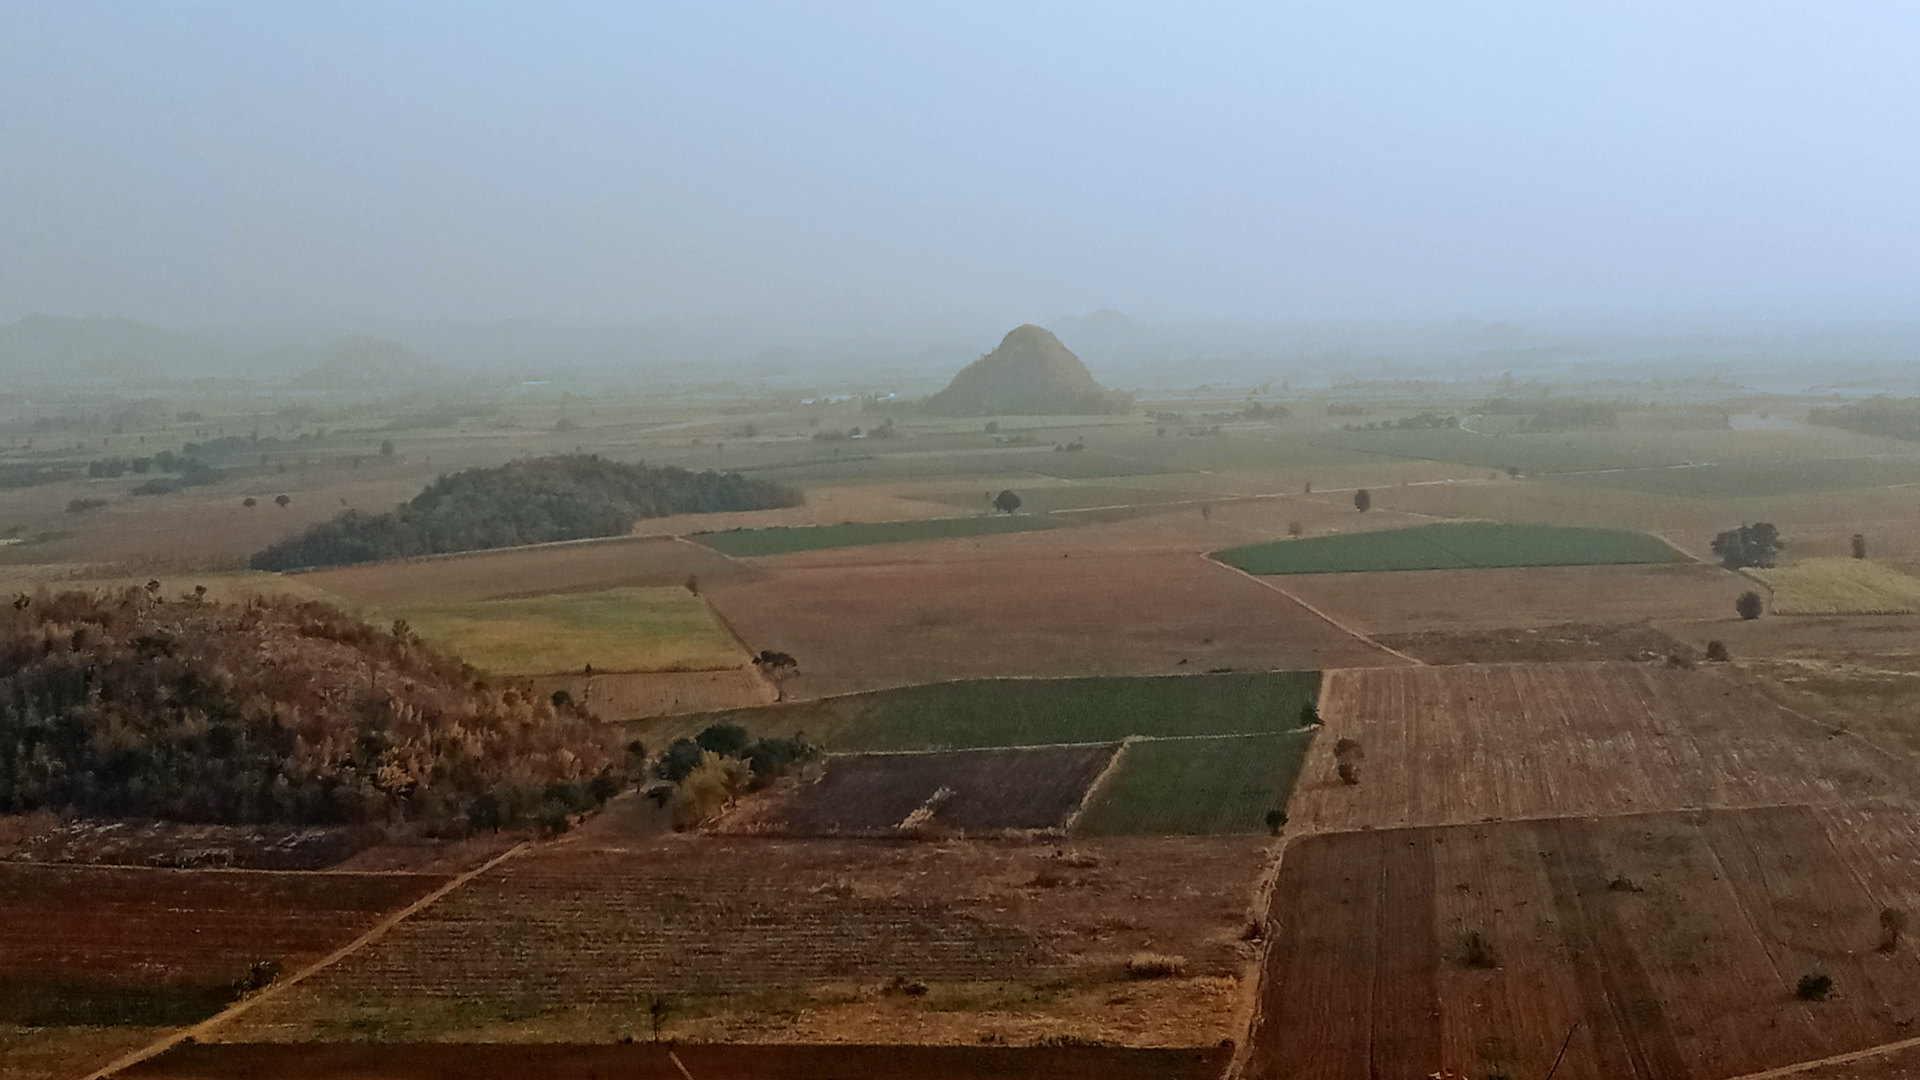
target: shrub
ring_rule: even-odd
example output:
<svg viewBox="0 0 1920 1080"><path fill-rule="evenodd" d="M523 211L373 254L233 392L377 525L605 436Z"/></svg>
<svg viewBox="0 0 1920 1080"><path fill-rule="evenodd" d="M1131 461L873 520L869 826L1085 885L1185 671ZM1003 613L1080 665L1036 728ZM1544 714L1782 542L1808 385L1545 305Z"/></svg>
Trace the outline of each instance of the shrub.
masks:
<svg viewBox="0 0 1920 1080"><path fill-rule="evenodd" d="M1476 930L1466 934L1462 942L1462 963L1470 968L1492 969L1498 966L1497 960L1492 942L1484 935Z"/></svg>
<svg viewBox="0 0 1920 1080"><path fill-rule="evenodd" d="M1764 609L1764 600L1758 592L1750 590L1742 593L1736 600L1735 608L1740 618L1744 620L1754 620L1760 617Z"/></svg>
<svg viewBox="0 0 1920 1080"><path fill-rule="evenodd" d="M1287 822L1288 817L1284 809L1276 807L1268 810L1265 816L1265 823L1269 829L1270 835L1278 836Z"/></svg>
<svg viewBox="0 0 1920 1080"><path fill-rule="evenodd" d="M66 506L66 512L72 514L80 514L109 505L107 500L96 498L76 498L68 502Z"/></svg>
<svg viewBox="0 0 1920 1080"><path fill-rule="evenodd" d="M1798 981L1795 988L1795 996L1802 1001L1822 1001L1830 997L1833 987L1833 980L1827 974L1815 972L1803 975Z"/></svg>
<svg viewBox="0 0 1920 1080"><path fill-rule="evenodd" d="M1877 946L1878 951L1889 953L1896 951L1907 924L1907 917L1904 911L1890 907L1882 909L1879 915L1880 936Z"/></svg>
<svg viewBox="0 0 1920 1080"><path fill-rule="evenodd" d="M233 989L238 996L264 989L278 979L282 971L282 965L277 960L266 959L253 962L243 976L235 982Z"/></svg>
<svg viewBox="0 0 1920 1080"><path fill-rule="evenodd" d="M1126 963L1127 978L1139 980L1165 978L1177 978L1183 975L1186 969L1186 959L1179 956L1143 952L1133 954Z"/></svg>
<svg viewBox="0 0 1920 1080"><path fill-rule="evenodd" d="M1357 785L1360 781L1357 766L1352 760L1343 760L1337 763L1337 773L1342 783L1351 786Z"/></svg>
<svg viewBox="0 0 1920 1080"><path fill-rule="evenodd" d="M1730 655L1726 645L1723 641L1716 639L1708 641L1705 651L1706 660L1714 662L1726 662L1730 660Z"/></svg>
<svg viewBox="0 0 1920 1080"><path fill-rule="evenodd" d="M1357 511L1364 512L1370 510L1372 502L1370 492L1366 489L1359 489L1353 495L1353 505Z"/></svg>
<svg viewBox="0 0 1920 1080"><path fill-rule="evenodd" d="M1299 715L1299 726L1304 727L1318 727L1321 723L1321 718L1316 703L1309 701L1302 704Z"/></svg>

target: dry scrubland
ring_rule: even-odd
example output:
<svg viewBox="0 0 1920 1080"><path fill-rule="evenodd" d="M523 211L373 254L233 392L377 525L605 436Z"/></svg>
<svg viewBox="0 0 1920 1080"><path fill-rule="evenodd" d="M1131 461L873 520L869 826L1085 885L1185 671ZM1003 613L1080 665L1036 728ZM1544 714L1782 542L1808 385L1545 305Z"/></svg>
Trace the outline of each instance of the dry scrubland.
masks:
<svg viewBox="0 0 1920 1080"><path fill-rule="evenodd" d="M544 847L507 861L326 973L250 1013L218 1036L224 1041L604 1041L650 1034L649 1008L658 997L671 1003L664 1033L684 1041L1013 1043L1065 1035L1127 1046L1212 1045L1239 1032L1254 949L1244 935L1265 860L1265 837L1109 840L1072 845L859 842L632 836L599 830L592 839ZM1142 951L1183 957L1179 977L1140 981L1125 976L1127 958Z"/></svg>

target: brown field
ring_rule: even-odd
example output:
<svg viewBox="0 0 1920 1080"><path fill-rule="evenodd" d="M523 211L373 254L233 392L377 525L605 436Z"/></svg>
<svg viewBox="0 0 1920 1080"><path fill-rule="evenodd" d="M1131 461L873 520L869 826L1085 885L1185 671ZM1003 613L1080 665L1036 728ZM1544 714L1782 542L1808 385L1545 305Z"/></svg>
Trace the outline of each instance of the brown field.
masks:
<svg viewBox="0 0 1920 1080"><path fill-rule="evenodd" d="M134 1026L96 1027L51 1027L20 1025L0 1021L0 1075L10 1080L74 1080L129 1052L150 1044L168 1032L164 1027Z"/></svg>
<svg viewBox="0 0 1920 1080"><path fill-rule="evenodd" d="M1591 661L1662 661L1672 656L1697 658L1697 650L1648 625L1602 625L1570 623L1537 627L1451 631L1437 630L1372 635L1377 642L1431 664L1474 664L1515 662L1556 663Z"/></svg>
<svg viewBox="0 0 1920 1080"><path fill-rule="evenodd" d="M1307 602L1369 634L1500 629L1570 623L1624 624L1733 615L1735 598L1754 584L1717 568L1692 563L1658 566L1623 566L1442 570L1288 576L1284 586Z"/></svg>
<svg viewBox="0 0 1920 1080"><path fill-rule="evenodd" d="M886 562L825 566L788 566L783 559L761 582L717 586L707 595L752 649L788 650L801 661L788 695L805 697L946 679L1006 676L1131 675L1229 668L1246 670L1305 669L1403 662L1340 631L1288 599L1241 574L1189 554L1004 559L991 562Z"/></svg>
<svg viewBox="0 0 1920 1080"><path fill-rule="evenodd" d="M1806 806L1536 821L1314 836L1289 847L1275 896L1271 948L1249 1075L1324 1078L1428 1075L1445 1068L1466 1076L1545 1076L1565 1040L1568 1052L1555 1077L1594 1080L1730 1077L1905 1038L1920 1012L1920 955L1910 943L1884 953L1877 948L1881 908L1910 901L1912 885L1890 894L1870 875L1879 868L1838 840L1852 826ZM1815 972L1834 980L1831 999L1802 1002L1793 992L1800 977ZM1906 861L1919 856L1908 828L1895 841Z"/></svg>
<svg viewBox="0 0 1920 1080"><path fill-rule="evenodd" d="M737 809L721 824L722 831L799 836L898 836L909 826L917 830L969 834L1061 829L1080 807L1091 784L1111 762L1119 744L1081 746L843 755L828 758L819 777L783 786Z"/></svg>
<svg viewBox="0 0 1920 1080"><path fill-rule="evenodd" d="M1215 1080L1224 1073L1233 1051L1219 1047L1169 1050L1098 1047L1027 1047L724 1045L638 1043L631 1045L319 1045L195 1045L181 1047L129 1070L123 1075L151 1080L242 1080L270 1076L296 1080L441 1080L446 1077L483 1076L496 1080L591 1080L612 1076L631 1080L681 1080L690 1075L705 1080L831 1080L853 1076L883 1080L966 1080L1029 1077L1039 1080Z"/></svg>
<svg viewBox="0 0 1920 1080"><path fill-rule="evenodd" d="M750 707L773 703L776 689L753 668L714 671L601 674L592 677L590 695L586 679L581 675L548 676L524 680L537 694L545 697L563 689L577 701L584 701L594 714L608 722Z"/></svg>
<svg viewBox="0 0 1920 1080"><path fill-rule="evenodd" d="M507 861L337 966L240 1018L222 1040L603 1041L650 1034L649 1007L658 996L673 1005L665 1034L688 1041L1032 1043L1055 1034L1132 1046L1213 1044L1242 1030L1241 994L1254 954L1243 938L1267 852L1265 837L1104 841L1065 848L1026 844L804 841L671 835L622 843L602 830ZM1179 955L1187 964L1180 978L1131 982L1122 973L1127 957L1141 951ZM900 993L906 982L922 983L925 992Z"/></svg>
<svg viewBox="0 0 1920 1080"><path fill-rule="evenodd" d="M388 608L430 604L448 604L636 586L682 586L691 576L703 583L751 579L755 572L702 546L671 539L621 538L554 544L313 571L292 576L294 580L322 589L357 605Z"/></svg>
<svg viewBox="0 0 1920 1080"><path fill-rule="evenodd" d="M1776 705L1733 670L1705 668L1689 671L1644 664L1540 664L1371 669L1327 673L1319 707L1326 726L1310 751L1290 806L1291 828L1320 831L1787 803L1823 804L1910 795L1916 790L1911 763L1858 738L1823 727ZM1359 784L1349 785L1336 778L1335 747L1341 738L1360 743Z"/></svg>

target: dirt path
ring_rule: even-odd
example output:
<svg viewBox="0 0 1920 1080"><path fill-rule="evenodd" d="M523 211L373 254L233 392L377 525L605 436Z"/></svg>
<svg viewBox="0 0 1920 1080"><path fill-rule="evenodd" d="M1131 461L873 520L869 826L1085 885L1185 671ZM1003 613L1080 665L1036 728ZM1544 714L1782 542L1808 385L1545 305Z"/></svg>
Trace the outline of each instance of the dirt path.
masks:
<svg viewBox="0 0 1920 1080"><path fill-rule="evenodd" d="M124 1055L86 1076L83 1080L101 1080L161 1054L189 1040L195 1040L221 1027L263 1003L277 998L290 989L381 938L398 925L476 878L526 850L530 842L523 841L478 866L459 874L434 890L384 918L360 936L296 972L260 991L242 998L210 1018L177 1030L148 1045Z"/></svg>
<svg viewBox="0 0 1920 1080"><path fill-rule="evenodd" d="M1418 666L1424 666L1424 662L1413 656L1385 645L1363 633L1357 628L1338 619L1263 576L1251 573L1223 562L1210 555L1202 555L1203 560L1243 577L1263 587L1275 592L1339 630L1372 647Z"/></svg>

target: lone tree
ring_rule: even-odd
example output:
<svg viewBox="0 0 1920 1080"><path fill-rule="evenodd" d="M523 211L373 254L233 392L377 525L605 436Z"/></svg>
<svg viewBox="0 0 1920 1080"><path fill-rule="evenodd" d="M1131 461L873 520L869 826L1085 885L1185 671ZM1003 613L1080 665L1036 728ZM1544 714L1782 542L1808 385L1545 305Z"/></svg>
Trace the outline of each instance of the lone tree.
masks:
<svg viewBox="0 0 1920 1080"><path fill-rule="evenodd" d="M797 671L797 659L784 651L764 650L753 660L753 664L772 680L776 687L777 700L784 700L784 683L787 677Z"/></svg>
<svg viewBox="0 0 1920 1080"><path fill-rule="evenodd" d="M290 505L291 500L289 495L281 494L276 496L274 501L279 507L284 508Z"/></svg>
<svg viewBox="0 0 1920 1080"><path fill-rule="evenodd" d="M395 443L390 439L385 439L381 444L379 452L382 457L390 459L395 456Z"/></svg>
<svg viewBox="0 0 1920 1080"><path fill-rule="evenodd" d="M1776 527L1770 523L1758 522L1718 533L1712 542L1711 549L1725 568L1735 570L1751 567L1768 568L1774 566L1776 553L1786 545L1780 538Z"/></svg>
<svg viewBox="0 0 1920 1080"><path fill-rule="evenodd" d="M257 498L250 496L243 499L243 506L247 508L254 508L257 504Z"/></svg>
<svg viewBox="0 0 1920 1080"><path fill-rule="evenodd" d="M1853 558L1862 560L1866 558L1866 539L1864 534L1855 533L1851 539L1851 553Z"/></svg>
<svg viewBox="0 0 1920 1080"><path fill-rule="evenodd" d="M1002 490L995 497L992 504L996 510L1009 514L1015 513L1022 504L1022 498L1010 490Z"/></svg>
<svg viewBox="0 0 1920 1080"><path fill-rule="evenodd" d="M1353 505L1357 511L1364 512L1369 510L1372 502L1370 492L1366 489L1358 489L1353 496Z"/></svg>
<svg viewBox="0 0 1920 1080"><path fill-rule="evenodd" d="M1735 607L1737 612L1742 620L1754 620L1760 617L1764 609L1764 601L1758 592L1750 590L1742 593L1736 600Z"/></svg>

